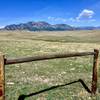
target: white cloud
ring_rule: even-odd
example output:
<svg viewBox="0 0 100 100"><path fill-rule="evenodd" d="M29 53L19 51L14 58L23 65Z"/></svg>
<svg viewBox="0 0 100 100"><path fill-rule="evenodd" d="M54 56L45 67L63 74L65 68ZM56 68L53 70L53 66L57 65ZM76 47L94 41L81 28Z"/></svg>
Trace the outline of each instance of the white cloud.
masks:
<svg viewBox="0 0 100 100"><path fill-rule="evenodd" d="M50 17L52 16L48 17L48 20L54 21L67 22L92 22L97 21L93 18L94 12L95 11L87 9L83 9L78 15L78 16L74 18L72 17L67 19L58 17Z"/></svg>
<svg viewBox="0 0 100 100"><path fill-rule="evenodd" d="M54 17L49 16L48 19L50 20L54 20Z"/></svg>
<svg viewBox="0 0 100 100"><path fill-rule="evenodd" d="M4 28L4 26L0 26L0 28Z"/></svg>
<svg viewBox="0 0 100 100"><path fill-rule="evenodd" d="M76 16L76 20L80 20L81 18L85 18L89 19L93 17L94 13L94 11L88 9L84 9L78 16L77 18Z"/></svg>
<svg viewBox="0 0 100 100"><path fill-rule="evenodd" d="M95 19L90 19L91 22L95 22L97 20Z"/></svg>
<svg viewBox="0 0 100 100"><path fill-rule="evenodd" d="M70 19L69 17L69 21L75 22L76 20L75 19L71 17Z"/></svg>
<svg viewBox="0 0 100 100"><path fill-rule="evenodd" d="M84 23L89 22L87 23L91 22L95 22L97 20L95 19L90 18L86 20L81 20L74 18L69 18L69 21L72 22L79 22L77 23L82 22L82 23L86 22Z"/></svg>
<svg viewBox="0 0 100 100"><path fill-rule="evenodd" d="M68 19L57 17L53 17L49 16L48 19L54 21L59 21L66 22L67 20Z"/></svg>

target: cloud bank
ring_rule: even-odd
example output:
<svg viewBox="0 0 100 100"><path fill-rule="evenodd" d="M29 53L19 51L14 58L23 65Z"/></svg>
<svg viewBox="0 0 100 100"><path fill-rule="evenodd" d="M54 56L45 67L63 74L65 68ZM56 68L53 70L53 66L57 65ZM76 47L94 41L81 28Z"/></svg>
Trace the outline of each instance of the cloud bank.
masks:
<svg viewBox="0 0 100 100"><path fill-rule="evenodd" d="M49 16L48 19L54 21L60 21L65 22L68 21L64 18L57 17L53 17Z"/></svg>
<svg viewBox="0 0 100 100"><path fill-rule="evenodd" d="M85 18L89 19L93 17L94 13L94 11L86 9L85 9L78 15L79 16L75 18L78 20L82 19L80 18Z"/></svg>
<svg viewBox="0 0 100 100"><path fill-rule="evenodd" d="M76 16L78 17L65 18L57 17L53 17L49 16L48 19L49 20L53 21L57 21L60 22L58 21L63 22L75 22L73 23L78 22L92 22L96 21L93 17L94 13L95 14L93 10L88 9L84 9Z"/></svg>

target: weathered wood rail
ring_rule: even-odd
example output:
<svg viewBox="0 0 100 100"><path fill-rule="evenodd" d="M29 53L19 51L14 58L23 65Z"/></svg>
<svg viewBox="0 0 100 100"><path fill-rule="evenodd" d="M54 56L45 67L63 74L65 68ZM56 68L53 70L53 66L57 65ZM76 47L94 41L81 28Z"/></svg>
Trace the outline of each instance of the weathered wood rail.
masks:
<svg viewBox="0 0 100 100"><path fill-rule="evenodd" d="M4 71L5 73L4 69L5 65L14 64L29 62L36 61L47 60L51 59L64 58L73 57L77 57L84 56L93 55L94 59L93 62L93 66L92 81L91 90L91 94L96 94L97 88L97 79L98 81L97 76L98 76L97 73L98 60L99 50L95 49L94 50L93 52L87 52L73 53L68 54L64 53L56 54L43 55L39 56L26 57L20 58L11 59L5 58L3 54L0 54L0 100L4 100L5 98L5 82L4 78L5 74Z"/></svg>
<svg viewBox="0 0 100 100"><path fill-rule="evenodd" d="M80 53L73 53L69 54L63 53L59 54L61 53L55 54L44 55L38 56L26 57L14 59L5 59L5 65L11 64L15 64L27 62L37 61L46 60L53 59L62 58L75 57L84 56L89 55L93 55L96 53L94 52L84 52Z"/></svg>

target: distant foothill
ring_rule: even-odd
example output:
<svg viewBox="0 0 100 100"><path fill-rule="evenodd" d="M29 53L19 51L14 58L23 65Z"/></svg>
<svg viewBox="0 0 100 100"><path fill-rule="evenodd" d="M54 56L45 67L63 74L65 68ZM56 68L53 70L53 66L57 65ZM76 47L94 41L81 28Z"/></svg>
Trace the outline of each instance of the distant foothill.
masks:
<svg viewBox="0 0 100 100"><path fill-rule="evenodd" d="M81 27L74 27L70 25L66 24L55 24L53 25L43 21L36 22L32 21L31 22L16 24L14 24L8 25L1 29L2 30L22 30L37 31L65 31L80 30L91 30L100 29L100 27L87 26Z"/></svg>

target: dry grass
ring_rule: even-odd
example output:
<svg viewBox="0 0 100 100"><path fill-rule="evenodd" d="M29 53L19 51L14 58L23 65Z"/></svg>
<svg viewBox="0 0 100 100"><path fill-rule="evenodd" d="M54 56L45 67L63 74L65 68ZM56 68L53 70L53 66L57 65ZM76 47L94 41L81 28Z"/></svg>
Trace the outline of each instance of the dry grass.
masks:
<svg viewBox="0 0 100 100"><path fill-rule="evenodd" d="M23 64L11 65L5 67L5 72L6 72L5 76L6 86L6 100L17 100L19 95L22 94L26 94L38 91L42 89L47 88L51 86L61 84L68 83L74 80L81 78L86 82L89 87L91 87L91 82L92 62L92 57L90 56L88 57L78 58L74 58L64 59L36 62L27 63ZM37 32L17 31L10 32L6 31L1 31L0 34L0 52L3 52L6 56L7 57L16 57L23 56L38 55L51 53L60 52L76 52L89 51L93 51L94 48L100 49L100 31L80 31L50 32ZM97 96L93 96L93 97L84 90L80 84L76 84L68 86L67 86L46 92L26 99L27 100L98 100L100 99L100 95L98 92ZM97 87L100 87L99 83ZM100 78L100 73L99 76ZM100 92L99 88L98 89Z"/></svg>

